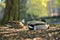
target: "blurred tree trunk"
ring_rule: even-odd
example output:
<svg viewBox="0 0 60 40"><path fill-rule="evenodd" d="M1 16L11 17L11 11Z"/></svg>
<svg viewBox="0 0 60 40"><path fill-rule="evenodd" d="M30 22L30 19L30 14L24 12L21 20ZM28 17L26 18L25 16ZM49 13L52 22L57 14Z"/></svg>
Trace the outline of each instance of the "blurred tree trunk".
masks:
<svg viewBox="0 0 60 40"><path fill-rule="evenodd" d="M20 20L20 0L6 0L6 6L4 16L2 20L2 23L0 24L5 24L5 23L13 21L17 21Z"/></svg>
<svg viewBox="0 0 60 40"><path fill-rule="evenodd" d="M27 9L26 4L27 0L20 0L20 15L21 19L20 17L21 21L22 19L26 19L26 14L27 16L26 11L26 7Z"/></svg>

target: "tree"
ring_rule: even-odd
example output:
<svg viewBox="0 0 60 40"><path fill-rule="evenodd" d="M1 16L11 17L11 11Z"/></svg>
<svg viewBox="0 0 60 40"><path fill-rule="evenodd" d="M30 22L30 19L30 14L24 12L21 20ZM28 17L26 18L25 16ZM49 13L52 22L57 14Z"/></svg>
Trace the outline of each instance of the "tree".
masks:
<svg viewBox="0 0 60 40"><path fill-rule="evenodd" d="M26 19L26 4L27 0L20 0L20 17L21 21L22 19Z"/></svg>
<svg viewBox="0 0 60 40"><path fill-rule="evenodd" d="M60 16L60 0L56 0L56 2L55 2L58 9L58 16Z"/></svg>
<svg viewBox="0 0 60 40"><path fill-rule="evenodd" d="M15 21L21 20L20 19L20 0L6 0L6 4L4 16L1 22L1 24L4 24L8 22Z"/></svg>
<svg viewBox="0 0 60 40"><path fill-rule="evenodd" d="M28 8L27 13L32 14L38 17L41 17L48 16L47 8L47 4L48 0L29 0L28 4L27 2L27 6Z"/></svg>

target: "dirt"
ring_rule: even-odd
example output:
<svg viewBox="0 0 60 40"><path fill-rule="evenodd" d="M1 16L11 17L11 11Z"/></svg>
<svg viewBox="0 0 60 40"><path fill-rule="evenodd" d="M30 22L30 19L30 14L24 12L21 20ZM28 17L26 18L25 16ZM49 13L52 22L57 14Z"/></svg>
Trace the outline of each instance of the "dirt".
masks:
<svg viewBox="0 0 60 40"><path fill-rule="evenodd" d="M50 27L49 29L45 30L29 30L19 29L21 28L18 29L6 27L0 27L0 40L60 40L60 28L58 27Z"/></svg>

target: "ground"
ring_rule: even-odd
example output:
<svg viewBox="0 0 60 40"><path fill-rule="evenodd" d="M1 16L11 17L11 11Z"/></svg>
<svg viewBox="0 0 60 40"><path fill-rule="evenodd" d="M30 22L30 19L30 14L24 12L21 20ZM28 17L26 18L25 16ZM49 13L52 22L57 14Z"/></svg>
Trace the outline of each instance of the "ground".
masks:
<svg viewBox="0 0 60 40"><path fill-rule="evenodd" d="M0 40L60 40L60 28L58 27L50 27L49 29L45 30L24 30L19 28L19 29L12 28L6 27L0 27Z"/></svg>

